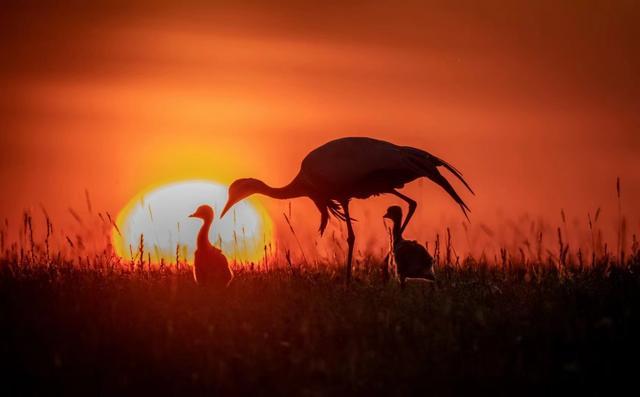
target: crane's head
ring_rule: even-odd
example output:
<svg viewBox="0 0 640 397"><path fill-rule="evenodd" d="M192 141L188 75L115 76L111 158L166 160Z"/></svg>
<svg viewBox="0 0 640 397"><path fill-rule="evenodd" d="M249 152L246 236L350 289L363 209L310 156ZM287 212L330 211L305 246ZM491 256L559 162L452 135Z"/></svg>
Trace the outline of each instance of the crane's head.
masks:
<svg viewBox="0 0 640 397"><path fill-rule="evenodd" d="M252 178L245 178L234 181L230 186L228 192L228 200L221 214L221 219L231 207L238 202L251 195L257 193L262 192L266 186L262 181Z"/></svg>
<svg viewBox="0 0 640 397"><path fill-rule="evenodd" d="M194 213L188 216L194 218L199 218L205 220L212 220L214 216L214 212L212 208L208 205L200 205Z"/></svg>
<svg viewBox="0 0 640 397"><path fill-rule="evenodd" d="M400 223L402 219L402 211L401 207L397 206L390 206L387 210L387 211L383 217L384 218L392 220L395 223Z"/></svg>

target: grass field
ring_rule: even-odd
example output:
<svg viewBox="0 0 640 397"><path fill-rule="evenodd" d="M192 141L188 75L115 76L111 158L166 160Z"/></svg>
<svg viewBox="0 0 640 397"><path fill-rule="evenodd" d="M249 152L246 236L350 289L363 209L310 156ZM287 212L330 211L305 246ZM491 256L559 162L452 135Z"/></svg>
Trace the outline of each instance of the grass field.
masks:
<svg viewBox="0 0 640 397"><path fill-rule="evenodd" d="M131 394L244 394L325 395L348 394L403 395L418 393L454 394L555 393L564 389L605 395L625 384L632 384L638 371L640 322L640 256L636 245L623 264L601 259L591 266L511 263L490 266L470 260L456 266L439 263L436 284L414 283L402 291L395 281L384 283L375 260L360 262L354 284L345 288L339 267L311 270L286 266L265 271L236 268L236 279L226 291L214 292L195 287L188 268L133 268L96 261L92 263L22 263L5 255L0 266L0 346L2 387L14 394L114 395Z"/></svg>

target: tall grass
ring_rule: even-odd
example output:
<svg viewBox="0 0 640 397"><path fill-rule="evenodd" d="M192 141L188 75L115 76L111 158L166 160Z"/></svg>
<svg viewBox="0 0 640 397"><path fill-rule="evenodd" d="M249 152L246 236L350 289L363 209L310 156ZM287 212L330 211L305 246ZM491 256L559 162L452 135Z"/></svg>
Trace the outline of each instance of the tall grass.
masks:
<svg viewBox="0 0 640 397"><path fill-rule="evenodd" d="M291 207L283 216L296 245L264 243L264 258L257 264L233 262L235 279L227 290L211 291L195 286L184 248L177 245L173 260L152 261L152 250L143 236L125 259L115 254L110 242L110 232L120 233L109 213L96 213L87 195L86 217L72 209L68 210L78 229L74 232L54 226L45 210L39 217L26 210L15 232L7 219L0 226L0 372L5 376L4 387L27 394L212 394L355 395L459 394L537 394L541 392L610 393L633 379L640 347L640 243L635 232L627 248L625 218L619 203L615 246L606 241L600 208L584 217L582 229L573 226L566 211L562 209L557 226L524 217L495 230L481 224L464 228L464 242L481 248L479 253L461 252L453 227L446 228L425 242L436 263L436 284L414 284L403 290L388 280L394 271L379 264L387 249L358 251L352 286L344 287L344 228L334 228L328 238L330 249L321 255L311 254L304 238L294 226Z"/></svg>
<svg viewBox="0 0 640 397"><path fill-rule="evenodd" d="M435 232L434 238L423 242L432 254L437 267L494 266L504 271L519 267L524 268L530 273L539 272L552 268L565 275L578 271L600 269L606 274L613 266L626 267L636 259L638 254L637 231L633 232L629 243L628 223L623 211L621 180L616 178L617 211L615 243L608 242L602 226L602 210L598 207L593 214L587 212L582 223L575 217L571 224L565 208L560 210L559 224L523 216L516 220L507 220L497 231L482 223L476 225L462 224L462 244L460 244L452 226ZM133 270L155 269L160 266L166 269L188 269L186 247L176 246L174 260L161 260L156 246L147 247L146 236L140 236L137 246L129 246L129 258L117 257L111 242L111 234L123 235L109 212L95 212L88 191L85 190L86 209L82 212L68 207L68 212L76 225L73 231L55 227L45 208L41 207L41 216L25 210L17 230L11 229L7 218L0 226L0 257L3 263L18 267L53 266L62 262L68 265L85 266L92 263L100 263L103 267ZM338 268L329 270L338 272L344 260L346 231L339 222L322 245L297 231L293 223L292 203L288 202L283 218L291 238L271 244L265 241L262 259L254 263L243 263L231 257L235 267L249 266L263 270L291 267ZM378 240L369 240L365 251L355 250L354 267L357 276L361 264L378 262L388 251L388 237L381 236ZM239 236L234 227L233 242L235 253L241 244L246 244L246 234L243 228ZM458 246L466 244L470 251L462 252ZM292 250L287 241L293 242L296 247ZM234 225L238 226L234 210ZM383 278L386 271L381 268Z"/></svg>
<svg viewBox="0 0 640 397"><path fill-rule="evenodd" d="M362 258L352 286L343 287L342 260L324 268L271 263L269 269L234 263L235 278L228 290L212 291L196 287L184 259L149 267L149 255L140 255L133 261L106 254L68 259L55 253L48 259L40 249L14 257L5 255L0 261L0 368L4 376L3 387L29 395L56 394L139 394L310 395L379 394L384 395L481 393L531 395L546 391L596 394L611 393L633 380L640 346L636 336L640 330L640 255L636 236L624 264L599 258L594 266L573 267L525 260L504 250L497 266L480 258L446 261L443 254L437 267L437 284L414 284L403 290L382 280L379 262Z"/></svg>

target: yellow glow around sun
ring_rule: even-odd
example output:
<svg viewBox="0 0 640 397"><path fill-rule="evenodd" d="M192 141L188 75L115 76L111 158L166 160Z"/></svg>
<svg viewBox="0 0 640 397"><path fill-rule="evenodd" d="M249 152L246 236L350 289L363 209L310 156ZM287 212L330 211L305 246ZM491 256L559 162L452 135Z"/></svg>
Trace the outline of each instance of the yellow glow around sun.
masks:
<svg viewBox="0 0 640 397"><path fill-rule="evenodd" d="M142 235L144 239L144 249L151 254L152 261L159 262L161 258L169 262L174 262L176 258L176 249L178 245L181 260L187 259L192 263L197 233L202 225L202 220L187 217L200 205L207 204L213 207L216 217L209 234L210 241L224 252L229 260L248 261L258 261L264 256L264 245L272 240L272 222L266 210L255 200L245 200L236 204L223 219L219 219L219 215L227 199L227 186L212 181L184 181L160 186L141 193L132 199L119 214L116 221L119 231L114 228L112 237L117 254L126 259L131 259L138 251Z"/></svg>

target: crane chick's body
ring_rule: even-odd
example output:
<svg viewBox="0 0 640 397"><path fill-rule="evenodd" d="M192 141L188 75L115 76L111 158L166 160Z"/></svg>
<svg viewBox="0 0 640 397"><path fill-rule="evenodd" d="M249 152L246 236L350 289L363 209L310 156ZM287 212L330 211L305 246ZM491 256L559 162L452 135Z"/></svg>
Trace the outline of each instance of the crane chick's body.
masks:
<svg viewBox="0 0 640 397"><path fill-rule="evenodd" d="M199 285L216 288L225 288L231 281L233 277L233 273L229 267L228 262L221 250L215 247L210 243L208 235L214 216L213 210L210 206L204 205L198 208L190 217L199 218L203 220L203 225L197 237L197 248L195 252L194 267L194 279Z"/></svg>
<svg viewBox="0 0 640 397"><path fill-rule="evenodd" d="M400 207L396 206L390 206L383 217L392 220L393 224L393 257L396 264L396 270L402 286L404 286L406 279L421 279L435 281L435 276L433 270L433 259L424 246L415 241L404 239L401 232L402 211Z"/></svg>

